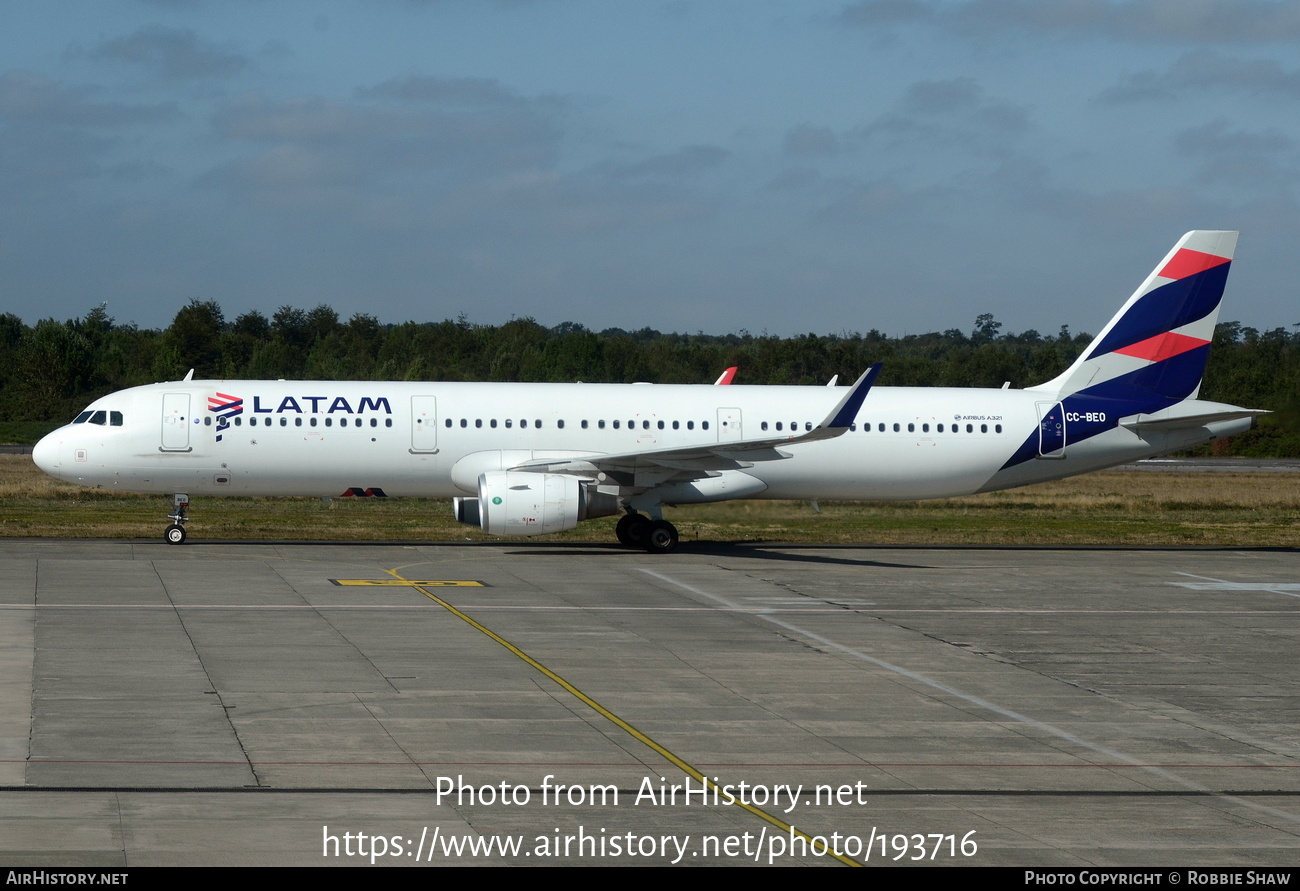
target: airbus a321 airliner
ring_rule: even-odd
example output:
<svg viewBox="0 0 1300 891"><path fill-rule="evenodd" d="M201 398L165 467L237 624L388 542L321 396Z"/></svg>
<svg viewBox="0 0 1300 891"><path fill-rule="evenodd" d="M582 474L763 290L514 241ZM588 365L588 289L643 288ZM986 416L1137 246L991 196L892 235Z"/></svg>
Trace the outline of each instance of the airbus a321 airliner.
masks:
<svg viewBox="0 0 1300 891"><path fill-rule="evenodd" d="M1027 389L873 388L879 365L870 367L850 388L789 386L185 380L131 388L102 398L36 445L33 459L48 474L87 486L174 496L165 540L184 542L190 494L337 497L453 497L456 518L498 536L535 536L574 528L582 520L622 514L615 531L621 543L661 554L677 547L677 529L662 517L663 506L751 498L786 499L907 500L965 495L1057 479L1181 449L1247 430L1261 411L1197 399L1237 233L1194 230L1183 237L1068 370L1053 380Z"/></svg>

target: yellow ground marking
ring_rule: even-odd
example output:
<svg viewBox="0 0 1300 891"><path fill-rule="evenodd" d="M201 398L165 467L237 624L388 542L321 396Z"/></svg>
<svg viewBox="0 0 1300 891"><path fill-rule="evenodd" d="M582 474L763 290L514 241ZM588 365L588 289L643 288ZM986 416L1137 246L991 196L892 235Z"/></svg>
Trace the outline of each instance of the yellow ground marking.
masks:
<svg viewBox="0 0 1300 891"><path fill-rule="evenodd" d="M367 586L400 587L487 587L483 582L474 580L408 580L397 578L391 579L328 579L331 583L337 586Z"/></svg>
<svg viewBox="0 0 1300 891"><path fill-rule="evenodd" d="M405 579L398 573L399 569L385 570L402 584L413 586L435 603L494 641L553 681L580 701L706 787L715 789L722 795L722 787L686 761L636 728L518 647L446 601L424 588L433 586ZM815 850L813 837L756 806L739 801L733 803L784 832L801 837ZM850 866L863 866L858 861L827 848L826 854Z"/></svg>

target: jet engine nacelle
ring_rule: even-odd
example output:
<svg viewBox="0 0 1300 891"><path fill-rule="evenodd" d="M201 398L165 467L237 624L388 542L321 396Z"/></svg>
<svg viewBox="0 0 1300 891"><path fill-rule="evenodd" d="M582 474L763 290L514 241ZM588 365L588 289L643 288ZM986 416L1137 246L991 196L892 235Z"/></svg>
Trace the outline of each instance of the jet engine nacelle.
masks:
<svg viewBox="0 0 1300 891"><path fill-rule="evenodd" d="M498 471L481 474L478 480L478 499L455 499L455 509L458 521L472 524L476 521L488 534L504 536L533 536L573 529L582 520L616 514L620 509L616 496L598 491L593 483L570 475L514 471Z"/></svg>

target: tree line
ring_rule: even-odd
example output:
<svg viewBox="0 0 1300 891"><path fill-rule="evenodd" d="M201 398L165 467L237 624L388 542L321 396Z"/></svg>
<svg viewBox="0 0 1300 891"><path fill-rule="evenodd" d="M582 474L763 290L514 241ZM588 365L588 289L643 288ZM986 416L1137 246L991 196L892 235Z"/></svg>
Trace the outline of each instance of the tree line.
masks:
<svg viewBox="0 0 1300 891"><path fill-rule="evenodd" d="M724 335L665 333L652 329L594 331L572 321L548 328L527 317L495 326L474 324L464 319L386 324L365 313L343 320L327 305L307 310L283 305L269 318L254 310L228 320L216 301L193 300L179 310L168 327L160 330L116 323L101 306L74 320L47 319L30 326L12 313L0 314L0 383L8 397L0 404L0 421L60 423L67 420L94 398L125 387L181 378L192 368L196 379L276 379L710 383L727 367L739 366L736 383L820 385L835 377L851 382L869 363L883 362L880 386L1023 387L1046 381L1063 371L1092 339L1062 327L1055 335L1005 332L991 314L978 315L971 329L889 337L877 331L783 337L744 332ZM1273 410L1254 431L1232 439L1231 454L1300 458L1300 332L1277 328L1265 332L1228 321L1217 326L1201 398Z"/></svg>

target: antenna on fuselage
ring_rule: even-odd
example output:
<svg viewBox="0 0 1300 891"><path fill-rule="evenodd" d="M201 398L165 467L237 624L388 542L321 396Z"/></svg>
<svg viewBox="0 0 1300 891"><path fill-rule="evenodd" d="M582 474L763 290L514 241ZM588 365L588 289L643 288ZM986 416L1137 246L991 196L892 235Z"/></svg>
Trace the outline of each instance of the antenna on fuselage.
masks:
<svg viewBox="0 0 1300 891"><path fill-rule="evenodd" d="M187 373L182 380L182 382L189 382L192 380L194 373L194 368L191 368Z"/></svg>

